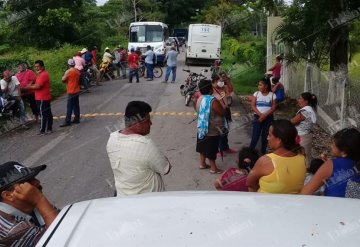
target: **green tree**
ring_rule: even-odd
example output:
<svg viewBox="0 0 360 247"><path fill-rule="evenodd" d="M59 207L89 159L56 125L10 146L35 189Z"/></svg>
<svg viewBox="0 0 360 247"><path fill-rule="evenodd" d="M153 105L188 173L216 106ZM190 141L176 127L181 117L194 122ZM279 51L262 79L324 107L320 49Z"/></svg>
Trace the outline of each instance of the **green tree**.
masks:
<svg viewBox="0 0 360 247"><path fill-rule="evenodd" d="M191 23L191 20L199 14L202 9L209 5L214 1L210 0L179 0L175 1L171 0L161 0L161 10L165 15L165 22L172 28L179 26L186 26Z"/></svg>
<svg viewBox="0 0 360 247"><path fill-rule="evenodd" d="M285 19L284 23L278 31L280 40L284 41L294 51L293 56L299 59L304 59L308 62L314 62L320 66L325 64L324 57L329 56L330 70L330 84L328 93L327 104L332 104L337 101L337 97L342 89L341 83L346 80L348 71L349 49L349 25L354 19L352 16L353 11L357 11L360 6L360 2L355 0L334 0L330 2L325 0L295 0L292 6L285 14Z"/></svg>
<svg viewBox="0 0 360 247"><path fill-rule="evenodd" d="M3 18L4 23L9 30L7 38L7 42L17 44L17 43L44 47L53 47L65 42L75 43L83 37L81 26L88 21L84 17L86 12L86 8L91 6L96 7L96 0L76 0L72 1L60 0L55 1L25 0L21 1L15 0L9 0L2 2L4 15Z"/></svg>

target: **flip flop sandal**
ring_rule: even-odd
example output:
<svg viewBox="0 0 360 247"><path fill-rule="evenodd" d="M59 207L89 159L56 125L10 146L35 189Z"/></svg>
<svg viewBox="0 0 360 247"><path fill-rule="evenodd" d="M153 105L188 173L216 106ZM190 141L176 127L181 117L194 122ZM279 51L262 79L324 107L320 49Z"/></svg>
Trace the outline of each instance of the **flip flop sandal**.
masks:
<svg viewBox="0 0 360 247"><path fill-rule="evenodd" d="M198 169L210 169L211 166L207 164L203 167L203 166L198 167L200 168Z"/></svg>
<svg viewBox="0 0 360 247"><path fill-rule="evenodd" d="M217 170L215 171L213 170L208 171L212 174L219 174L223 173L223 170Z"/></svg>

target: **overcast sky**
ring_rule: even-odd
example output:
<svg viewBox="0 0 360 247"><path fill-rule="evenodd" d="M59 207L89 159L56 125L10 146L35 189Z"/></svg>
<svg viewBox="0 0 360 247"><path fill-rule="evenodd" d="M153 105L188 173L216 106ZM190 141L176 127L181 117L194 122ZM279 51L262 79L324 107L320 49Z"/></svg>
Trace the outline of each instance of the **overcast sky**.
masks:
<svg viewBox="0 0 360 247"><path fill-rule="evenodd" d="M105 3L109 0L97 0L97 5L100 6L105 4L103 3Z"/></svg>

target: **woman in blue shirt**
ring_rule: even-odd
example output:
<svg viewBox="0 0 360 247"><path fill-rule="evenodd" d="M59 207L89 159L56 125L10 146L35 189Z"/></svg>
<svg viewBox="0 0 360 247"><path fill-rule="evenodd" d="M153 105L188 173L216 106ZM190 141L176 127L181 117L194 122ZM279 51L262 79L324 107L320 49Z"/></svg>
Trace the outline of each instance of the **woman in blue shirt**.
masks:
<svg viewBox="0 0 360 247"><path fill-rule="evenodd" d="M360 178L358 173L360 164L360 154L359 150L360 142L360 132L353 128L339 130L333 137L333 140L331 146L331 150L334 157L326 161L319 169L308 184L302 188L301 194L311 195L325 183L325 189L324 196L345 197L346 188L348 180L354 180L360 182Z"/></svg>

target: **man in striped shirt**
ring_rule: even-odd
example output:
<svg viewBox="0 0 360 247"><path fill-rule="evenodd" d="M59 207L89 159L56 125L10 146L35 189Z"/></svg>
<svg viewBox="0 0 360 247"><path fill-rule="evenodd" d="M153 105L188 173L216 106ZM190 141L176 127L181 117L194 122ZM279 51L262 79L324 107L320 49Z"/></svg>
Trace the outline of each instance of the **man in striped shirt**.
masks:
<svg viewBox="0 0 360 247"><path fill-rule="evenodd" d="M43 234L53 221L58 214L58 210L50 204L42 192L42 188L39 181L35 177L38 173L46 168L46 165L29 168L24 166L19 163L14 161L10 161L0 165L0 191L1 195L0 200L0 246L35 246Z"/></svg>

